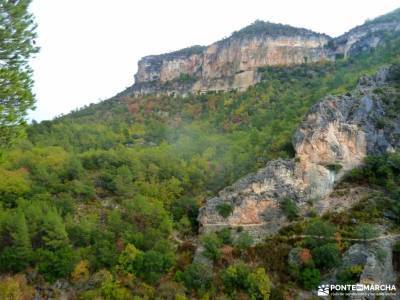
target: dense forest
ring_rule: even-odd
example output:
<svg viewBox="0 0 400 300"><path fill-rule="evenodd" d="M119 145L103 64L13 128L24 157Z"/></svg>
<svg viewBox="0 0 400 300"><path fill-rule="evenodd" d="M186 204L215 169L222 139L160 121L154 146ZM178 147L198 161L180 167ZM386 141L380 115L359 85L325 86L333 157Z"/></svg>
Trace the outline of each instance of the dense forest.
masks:
<svg viewBox="0 0 400 300"><path fill-rule="evenodd" d="M314 290L325 272L341 263L341 255L351 244L338 239L328 242L314 239L290 240L289 235L305 233L331 237L372 237L376 235L372 224L381 222L385 208L392 205L398 227L400 223L400 156L396 152L382 157L368 157L364 166L351 172L340 185L341 189L351 185L368 185L375 191L368 200L368 212L362 203L343 215L328 214L323 216L299 217L289 199L284 207L294 224L256 246L245 233L233 243L228 229L201 237L207 255L213 262L213 268L192 261L198 241L198 209L210 197L242 176L263 166L272 159L294 157L291 139L293 132L313 104L330 94L342 94L352 89L362 75L371 74L384 64L400 63L400 36L388 34L384 46L356 57L329 62L286 67L267 67L259 69L263 81L243 92L211 92L185 96L152 96L134 97L123 95L80 109L50 121L36 122L26 127L26 136L1 153L0 162L0 299L31 299L39 285L43 294L57 298L55 286L68 291L78 299L204 299L284 299L286 294L295 289ZM344 282L356 281L361 270L354 267L339 274ZM289 249L299 248L299 265L287 268ZM354 218L360 221L356 227L351 223Z"/></svg>

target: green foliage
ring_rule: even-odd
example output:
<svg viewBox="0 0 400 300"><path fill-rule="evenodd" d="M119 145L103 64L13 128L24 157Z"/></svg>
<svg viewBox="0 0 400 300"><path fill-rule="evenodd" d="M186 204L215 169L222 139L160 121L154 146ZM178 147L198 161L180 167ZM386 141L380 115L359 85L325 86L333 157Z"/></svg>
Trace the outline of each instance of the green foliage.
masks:
<svg viewBox="0 0 400 300"><path fill-rule="evenodd" d="M333 238L336 231L336 227L327 221L323 221L318 219L313 221L306 227L305 232L306 235L317 236L315 237L307 237L305 240L305 244L310 248L315 248L319 246L321 246L329 242L329 239L333 239ZM323 238L318 238L321 237Z"/></svg>
<svg viewBox="0 0 400 300"><path fill-rule="evenodd" d="M187 288L193 290L200 291L204 291L211 287L211 283L212 277L212 273L208 265L198 264L195 263L190 265L182 272L177 272L176 276L178 281L182 281Z"/></svg>
<svg viewBox="0 0 400 300"><path fill-rule="evenodd" d="M251 236L247 231L244 231L240 233L234 242L234 244L237 248L241 250L245 250L250 247L253 243L254 242L252 237Z"/></svg>
<svg viewBox="0 0 400 300"><path fill-rule="evenodd" d="M306 29L298 28L287 25L273 23L269 22L265 22L260 20L257 20L251 24L238 31L233 32L232 37L238 38L249 35L262 35L266 34L270 36L279 36L286 35L284 36L301 35L308 35L313 34L318 35L318 34Z"/></svg>
<svg viewBox="0 0 400 300"><path fill-rule="evenodd" d="M240 289L245 290L248 288L248 278L251 272L250 267L243 262L239 261L232 265L227 268L221 272L221 279L224 285L224 287L227 293L231 294Z"/></svg>
<svg viewBox="0 0 400 300"><path fill-rule="evenodd" d="M96 288L85 292L80 295L79 299L86 300L94 299L117 300L134 300L138 299L132 294L130 290L122 286L121 282L116 278L109 272L104 270L105 271L98 272L101 274L95 274L100 276L99 280L100 282Z"/></svg>
<svg viewBox="0 0 400 300"><path fill-rule="evenodd" d="M135 267L134 264L138 256L141 252L133 245L131 244L127 244L124 250L120 255L118 261L124 271L134 274Z"/></svg>
<svg viewBox="0 0 400 300"><path fill-rule="evenodd" d="M379 234L378 230L377 229L374 225L370 224L360 224L354 229L355 237L363 240L366 241L373 238L377 237Z"/></svg>
<svg viewBox="0 0 400 300"><path fill-rule="evenodd" d="M14 142L17 137L21 135L21 130L25 122L25 118L28 110L33 108L34 102L34 96L32 92L32 71L28 64L30 57L39 50L35 45L36 31L36 26L33 21L33 15L27 11L31 0L11 1L6 0L1 2L0 33L0 59L1 63L0 74L0 86L2 87L0 91L0 149L8 146Z"/></svg>
<svg viewBox="0 0 400 300"><path fill-rule="evenodd" d="M138 253L137 257L134 261L134 270L137 275L141 277L147 282L154 284L158 281L163 274L172 266L172 262L170 258L166 255L157 251L152 250L142 253Z"/></svg>
<svg viewBox="0 0 400 300"><path fill-rule="evenodd" d="M300 278L302 285L304 288L311 291L312 290L316 290L320 282L320 272L318 269L306 268L301 272Z"/></svg>
<svg viewBox="0 0 400 300"><path fill-rule="evenodd" d="M382 248L378 247L376 250L376 257L381 264L384 264L386 259L388 255L387 251Z"/></svg>
<svg viewBox="0 0 400 300"><path fill-rule="evenodd" d="M190 82L195 80L196 79L190 76L190 75L185 73L181 73L179 76L178 81L182 83Z"/></svg>
<svg viewBox="0 0 400 300"><path fill-rule="evenodd" d="M247 292L251 299L269 299L271 288L271 282L268 276L263 268L258 268L252 272L249 266L244 263L239 261L225 269L221 274L221 279L224 285L226 292L234 296L238 291L242 290Z"/></svg>
<svg viewBox="0 0 400 300"><path fill-rule="evenodd" d="M270 279L263 268L258 268L248 276L248 292L250 296L251 299L269 300L271 291L272 284Z"/></svg>
<svg viewBox="0 0 400 300"><path fill-rule="evenodd" d="M7 246L0 247L1 250L0 255L0 270L9 272L16 271L23 271L27 267L28 267L32 259L32 249L28 229L26 222L25 215L20 210L13 215L9 216L8 220L2 224L2 229L8 231L9 241L4 241ZM4 236L4 230L3 233Z"/></svg>
<svg viewBox="0 0 400 300"><path fill-rule="evenodd" d="M23 170L19 170L11 171L0 168L0 203L2 203L9 207L15 206L16 201L18 198L23 196L29 191L30 187L29 181L27 179L27 173Z"/></svg>
<svg viewBox="0 0 400 300"><path fill-rule="evenodd" d="M296 204L292 199L288 198L284 198L281 202L280 206L289 220L292 221L298 218L299 210Z"/></svg>
<svg viewBox="0 0 400 300"><path fill-rule="evenodd" d="M216 208L219 214L220 215L225 218L232 214L233 210L233 208L231 204L227 203L220 203L222 204L218 204Z"/></svg>
<svg viewBox="0 0 400 300"><path fill-rule="evenodd" d="M43 275L46 281L53 282L57 279L62 278L67 278L72 271L77 260L75 255L71 247L64 247L56 250L52 250L38 249L35 255L38 262L38 268L39 272Z"/></svg>
<svg viewBox="0 0 400 300"><path fill-rule="evenodd" d="M390 208L390 209L395 215L400 225L400 152L398 152L384 154L379 156L369 156L365 158L365 163L362 167L354 169L350 172L346 178L347 181L368 184L379 189L383 189L390 198L385 207L381 208L381 210ZM370 236L368 232L365 233Z"/></svg>
<svg viewBox="0 0 400 300"><path fill-rule="evenodd" d="M340 253L338 248L336 244L332 243L329 243L324 245L317 247L312 250L312 254L314 262L316 263L317 267L324 269L329 269L338 266L340 263Z"/></svg>
<svg viewBox="0 0 400 300"><path fill-rule="evenodd" d="M393 247L393 251L396 253L400 254L400 241L398 241L398 243L397 241Z"/></svg>
<svg viewBox="0 0 400 300"><path fill-rule="evenodd" d="M222 243L228 245L232 243L232 241L231 230L229 228L225 228L217 232L218 239L219 238L222 242Z"/></svg>
<svg viewBox="0 0 400 300"><path fill-rule="evenodd" d="M215 233L211 232L211 233L204 234L201 240L204 247L204 251L203 255L208 258L214 261L216 261L220 256L220 247L222 246L222 242L219 238Z"/></svg>
<svg viewBox="0 0 400 300"><path fill-rule="evenodd" d="M50 283L59 278L67 278L78 262L85 262L85 276L90 278L103 269L112 270L115 274L108 273L93 289L84 293L81 299L129 299L128 288L144 298L154 299L154 286L160 289L163 284L172 284L171 273L179 270L176 277L190 290L218 297L213 281L220 279L209 266L190 264L194 251L190 241L197 232L198 209L209 198L240 177L261 167L271 159L292 157L294 152L291 142L292 133L313 104L327 94L343 93L354 86L361 74L373 73L381 65L400 61L400 38L390 34L385 40L385 46L379 47L370 54L329 63L284 67L269 67L258 70L263 81L243 92L233 91L221 93L190 94L185 97L162 95L156 97L149 95L141 97L121 96L86 107L54 120L35 123L27 128L28 138L4 152L0 165L0 267L2 272L16 272L31 268L36 269ZM292 245L270 241L250 248L254 240L239 226L234 235L227 229L204 237L205 255L214 261L213 269L228 268L229 262L246 251L249 269L246 286L236 288L238 297L245 293L252 299L265 299L268 294L268 278L263 270L256 270L260 266L268 266L269 270L283 282L289 280L287 268L287 255ZM364 169L356 170L353 180L366 182L385 189L392 202L384 204L400 216L400 207L398 203L399 171L397 154L393 153L384 158L368 158ZM335 228L326 221L316 221L306 225L306 233L324 236L329 239L306 239L305 243L315 256L321 255L317 266L326 269L326 256L331 249L327 242L333 242ZM399 114L398 97L383 88L379 95L383 97L391 115ZM375 205L373 211L352 212L358 221L382 215L382 208ZM292 202L282 205L289 218L295 219L298 213ZM314 286L316 270L312 269L304 275L307 287ZM232 207L222 207L220 214L227 218L232 212ZM295 233L303 232L301 225L292 227ZM182 54L203 50L196 48L184 50ZM290 28L279 26L270 30L285 30ZM233 243L235 248L224 245ZM30 1L17 1L26 4Z"/></svg>
<svg viewBox="0 0 400 300"><path fill-rule="evenodd" d="M359 282L360 276L363 270L364 269L362 265L354 265L349 267L348 267L337 274L337 279L339 284L355 284Z"/></svg>
<svg viewBox="0 0 400 300"><path fill-rule="evenodd" d="M342 169L342 165L338 163L332 163L327 165L326 164L326 168L329 170L337 173L338 172Z"/></svg>

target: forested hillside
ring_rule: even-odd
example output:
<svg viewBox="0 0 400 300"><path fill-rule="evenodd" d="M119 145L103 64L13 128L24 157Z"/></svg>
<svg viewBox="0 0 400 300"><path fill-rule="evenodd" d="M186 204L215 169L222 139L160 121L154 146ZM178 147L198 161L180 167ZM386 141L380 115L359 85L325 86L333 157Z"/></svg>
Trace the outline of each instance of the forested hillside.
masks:
<svg viewBox="0 0 400 300"><path fill-rule="evenodd" d="M284 239L292 233L300 234L305 232L331 236L338 232L346 237L374 236L368 225L355 231L351 223L353 218L370 223L369 217L362 207L341 218L334 215L298 219L295 208L288 202L286 208L297 222L273 240L253 247L246 236L232 245L228 232L205 236L204 242L214 262L213 269L192 262L197 240L198 225L196 220L199 207L210 197L242 176L263 166L272 159L293 157L291 136L312 105L328 94L342 94L352 89L362 75L374 73L381 65L400 63L400 39L398 34L387 34L384 45L359 56L330 62L286 67L267 67L260 70L263 81L245 91L213 92L180 96L151 96L135 97L124 94L78 110L50 121L32 124L27 129L27 137L2 155L0 165L0 270L3 275L0 285L0 295L19 295L17 299L31 299L36 286L46 298L61 292L80 299L187 299L193 297L204 299L269 299L283 299L284 294L297 289L314 290L325 271L339 263L341 254L351 245L347 241L339 245L311 240L302 241L301 266L297 269L286 268L288 251L298 243ZM384 199L398 199L399 167L398 153L379 158L368 158L365 168L353 172L343 184L363 184L377 190ZM382 207L390 203L383 200L373 207L377 221L382 217ZM341 276L346 280L355 280L360 270L345 270Z"/></svg>

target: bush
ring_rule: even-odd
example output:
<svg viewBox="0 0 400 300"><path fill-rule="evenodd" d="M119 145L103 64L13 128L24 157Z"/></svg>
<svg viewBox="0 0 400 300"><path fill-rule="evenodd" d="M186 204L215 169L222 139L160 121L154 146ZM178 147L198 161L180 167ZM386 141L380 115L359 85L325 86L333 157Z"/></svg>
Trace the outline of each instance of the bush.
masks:
<svg viewBox="0 0 400 300"><path fill-rule="evenodd" d="M134 269L136 274L142 278L147 282L151 284L155 284L160 278L171 266L171 265L166 256L159 252L151 250L144 253L142 252L138 253L138 254L134 261Z"/></svg>
<svg viewBox="0 0 400 300"><path fill-rule="evenodd" d="M219 214L220 215L225 218L226 218L233 213L233 208L231 204L225 203L220 203L222 204L218 204L217 207L216 207Z"/></svg>
<svg viewBox="0 0 400 300"><path fill-rule="evenodd" d="M378 236L378 231L374 225L370 224L361 224L356 227L354 232L356 237L365 241L371 239L372 239Z"/></svg>
<svg viewBox="0 0 400 300"><path fill-rule="evenodd" d="M327 165L326 164L326 168L329 170L337 173L338 172L342 169L342 165L338 163L332 163Z"/></svg>
<svg viewBox="0 0 400 300"><path fill-rule="evenodd" d="M38 268L39 272L44 276L45 280L52 283L57 279L67 277L73 270L76 259L75 255L71 247L65 247L55 251L40 249L36 252L39 261Z"/></svg>
<svg viewBox="0 0 400 300"><path fill-rule="evenodd" d="M240 261L230 266L221 272L221 279L224 285L226 292L230 294L239 289L243 289L243 290L247 288L247 279L250 273L250 268L244 262Z"/></svg>
<svg viewBox="0 0 400 300"><path fill-rule="evenodd" d="M320 272L318 269L306 268L300 274L300 279L303 287L308 290L315 290L318 286L320 282Z"/></svg>
<svg viewBox="0 0 400 300"><path fill-rule="evenodd" d="M13 276L5 276L0 278L0 299L20 300L24 300L33 299L35 294L34 288L28 285L25 275L18 274Z"/></svg>
<svg viewBox="0 0 400 300"><path fill-rule="evenodd" d="M183 272L179 271L176 274L176 279L184 284L189 290L204 291L211 287L212 271L209 266L195 263L188 266Z"/></svg>
<svg viewBox="0 0 400 300"><path fill-rule="evenodd" d="M248 232L244 231L240 233L235 242L234 245L241 250L244 250L250 247L253 243L254 242L253 239Z"/></svg>
<svg viewBox="0 0 400 300"><path fill-rule="evenodd" d="M251 272L250 268L243 262L237 262L230 266L221 273L221 278L224 284L226 292L234 296L236 292L240 290L247 292L251 299L268 299L270 294L271 288L271 282L268 276L263 268L257 268L255 271Z"/></svg>
<svg viewBox="0 0 400 300"><path fill-rule="evenodd" d="M311 249L325 244L330 241L328 240L333 238L336 231L336 227L329 222L319 220L315 220L308 225L305 231L305 234L315 236L325 237L322 239L310 237L309 237L305 239L305 244Z"/></svg>
<svg viewBox="0 0 400 300"><path fill-rule="evenodd" d="M359 282L360 276L363 270L363 266L361 265L355 265L350 267L349 267L340 272L336 275L339 284L354 284Z"/></svg>
<svg viewBox="0 0 400 300"><path fill-rule="evenodd" d="M282 209L289 220L292 221L298 218L298 216L299 210L296 204L292 199L288 198L284 198L281 203L281 209Z"/></svg>
<svg viewBox="0 0 400 300"><path fill-rule="evenodd" d="M229 228L225 228L217 232L218 239L219 238L222 242L224 244L229 245L232 243L231 230Z"/></svg>
<svg viewBox="0 0 400 300"><path fill-rule="evenodd" d="M220 250L219 250L222 245L222 242L215 233L207 233L209 234L205 234L202 238L202 242L205 249L203 255L208 258L214 261L216 261L220 256Z"/></svg>
<svg viewBox="0 0 400 300"><path fill-rule="evenodd" d="M338 248L336 244L332 243L327 244L313 249L312 253L314 261L319 268L327 269L335 267L339 265L340 261L340 253Z"/></svg>
<svg viewBox="0 0 400 300"><path fill-rule="evenodd" d="M251 273L248 278L248 293L252 300L253 299L259 299L268 300L270 296L271 288L272 285L270 279L263 268L257 268L255 272Z"/></svg>

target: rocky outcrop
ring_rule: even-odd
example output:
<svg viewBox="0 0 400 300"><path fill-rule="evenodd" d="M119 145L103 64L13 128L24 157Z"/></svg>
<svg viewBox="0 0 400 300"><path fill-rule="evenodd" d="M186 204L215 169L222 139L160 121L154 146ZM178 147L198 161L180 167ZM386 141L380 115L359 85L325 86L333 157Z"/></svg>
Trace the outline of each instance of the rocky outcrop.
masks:
<svg viewBox="0 0 400 300"><path fill-rule="evenodd" d="M383 16L379 17L360 26L355 27L348 32L331 41L330 46L336 56L350 57L375 48L383 42L385 34L393 32L400 32L400 9L396 10Z"/></svg>
<svg viewBox="0 0 400 300"><path fill-rule="evenodd" d="M343 255L342 264L331 272L322 280L321 284L340 284L340 278L343 273L353 268L359 268L360 272L359 277L356 283L367 285L395 285L397 276L393 266L394 261L393 250L394 245L399 241L399 236L386 233L380 227L378 231L382 238L377 237L376 241L365 243L354 243ZM369 292L367 297L365 291L360 291L353 294L349 299L375 299L374 292ZM387 297L387 299L399 299L399 296L395 291L393 296Z"/></svg>
<svg viewBox="0 0 400 300"><path fill-rule="evenodd" d="M255 23L235 33L230 37L206 47L196 46L167 54L148 56L141 59L138 64L138 71L135 77L135 84L132 89L133 94L144 94L158 92L173 92L177 93L196 92L211 90L244 89L258 81L257 68L263 66L300 64L307 61L314 62L328 59L324 47L331 38L325 35L306 30L283 25L256 21Z"/></svg>
<svg viewBox="0 0 400 300"><path fill-rule="evenodd" d="M293 160L278 160L269 162L266 167L251 175L247 176L221 191L218 196L208 200L205 206L200 210L199 221L205 231L222 229L220 227L244 227L256 240L275 233L289 222L279 204L285 198L290 198L295 202L303 214L308 213L310 199L324 209L324 199L332 190L335 184L345 172L361 164L365 155L385 153L400 147L400 117L393 111L397 97L399 97L398 82L394 78L398 79L400 72L397 67L382 68L375 76L361 78L357 87L354 91L338 97L329 96L312 107L310 111L293 136L293 145L297 154ZM219 213L220 207L230 205L232 212L227 218Z"/></svg>
<svg viewBox="0 0 400 300"><path fill-rule="evenodd" d="M227 90L234 89L243 90L256 83L261 79L257 68L268 66L290 65L324 61L332 61L339 57L350 57L372 49L382 44L387 33L400 32L400 10L391 13L364 24L335 39L306 29L296 28L286 25L257 21L239 31L234 33L229 37L206 47L196 46L166 54L147 56L141 59L138 64L138 71L135 77L135 84L125 92L137 95L153 93L172 93L183 94L191 92L199 92L211 90Z"/></svg>

